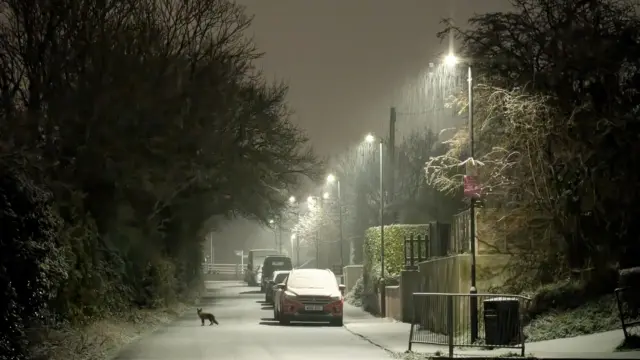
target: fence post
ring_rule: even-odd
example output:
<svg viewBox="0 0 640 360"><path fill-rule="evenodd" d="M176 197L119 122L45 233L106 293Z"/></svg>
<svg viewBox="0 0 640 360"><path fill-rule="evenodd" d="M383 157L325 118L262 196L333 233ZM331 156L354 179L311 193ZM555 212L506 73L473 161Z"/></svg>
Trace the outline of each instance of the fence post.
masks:
<svg viewBox="0 0 640 360"><path fill-rule="evenodd" d="M447 302L447 323L448 337L449 353L449 357L453 359L454 345L454 340L453 317L453 295L444 295L448 297Z"/></svg>
<svg viewBox="0 0 640 360"><path fill-rule="evenodd" d="M414 236L412 233L410 236L410 261L411 269L413 269L415 264L414 265L415 261L414 244Z"/></svg>
<svg viewBox="0 0 640 360"><path fill-rule="evenodd" d="M418 262L421 262L422 260L422 253L421 244L422 246L421 236L419 235L417 235L417 250Z"/></svg>
<svg viewBox="0 0 640 360"><path fill-rule="evenodd" d="M409 337L408 349L409 353L412 349L412 342L414 331L414 326L416 323L416 295L414 294L413 293L411 297L412 301L412 318Z"/></svg>
<svg viewBox="0 0 640 360"><path fill-rule="evenodd" d="M627 333L625 321L623 311L624 311L620 297L620 292L624 291L624 288L618 288L614 290L614 293L616 300L618 310L622 328L625 340L628 339L628 333Z"/></svg>

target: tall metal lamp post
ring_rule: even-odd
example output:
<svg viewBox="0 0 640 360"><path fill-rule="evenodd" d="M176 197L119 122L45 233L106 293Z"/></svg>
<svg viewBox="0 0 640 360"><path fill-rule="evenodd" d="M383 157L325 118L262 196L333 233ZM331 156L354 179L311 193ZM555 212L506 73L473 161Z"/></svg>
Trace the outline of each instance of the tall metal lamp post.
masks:
<svg viewBox="0 0 640 360"><path fill-rule="evenodd" d="M309 196L307 199L308 206L311 208L315 204L317 198L318 206L318 211L319 219L323 218L322 217L323 205L323 200L328 199L330 195L326 192L321 192L318 197L313 196ZM320 245L319 247L320 242L319 229L321 224L317 224L315 234L316 259L316 268L320 268Z"/></svg>
<svg viewBox="0 0 640 360"><path fill-rule="evenodd" d="M340 254L340 258L341 272L344 268L344 249L343 226L343 213L342 209L341 188L341 184L339 179L337 179L335 175L329 174L327 177L327 182L330 184L336 183L337 187L337 198L339 214L339 234Z"/></svg>
<svg viewBox="0 0 640 360"><path fill-rule="evenodd" d="M385 317L386 307L386 287L384 284L385 256L384 249L385 249L384 226L384 207L385 203L384 182L384 169L383 164L384 162L383 141L381 137L379 140L379 163L380 167L379 182L379 190L380 194L379 209L380 235L380 254L381 264L380 277L381 307L380 311L382 316ZM365 138L366 143L373 143L376 139L372 134L368 134Z"/></svg>
<svg viewBox="0 0 640 360"><path fill-rule="evenodd" d="M296 254L296 267L300 267L300 247L299 238L298 234L295 232L291 234L292 257L294 251L293 246L294 248L294 239L296 242L295 250ZM294 212L296 216L296 225L294 226L294 230L299 224L300 212L297 206L297 200L295 196L290 196L288 200L291 205L295 208Z"/></svg>
<svg viewBox="0 0 640 360"><path fill-rule="evenodd" d="M275 247L279 250L277 251L281 251L281 247L279 246L277 228L277 224L275 224L275 220L271 219L270 218L269 223L273 228L272 228L274 235Z"/></svg>
<svg viewBox="0 0 640 360"><path fill-rule="evenodd" d="M470 249L472 257L471 272L471 285L470 292L471 296L470 303L471 329L471 341L474 342L478 337L478 304L476 282L476 222L475 211L477 194L475 192L476 189L472 189L470 196L470 205L469 209L470 221ZM473 72L472 64L466 63L468 76L468 118L469 140L469 146L470 158L473 164L475 164L474 153L474 131ZM446 66L454 67L461 61L458 57L452 54L448 54L444 60ZM469 176L474 174L466 174Z"/></svg>

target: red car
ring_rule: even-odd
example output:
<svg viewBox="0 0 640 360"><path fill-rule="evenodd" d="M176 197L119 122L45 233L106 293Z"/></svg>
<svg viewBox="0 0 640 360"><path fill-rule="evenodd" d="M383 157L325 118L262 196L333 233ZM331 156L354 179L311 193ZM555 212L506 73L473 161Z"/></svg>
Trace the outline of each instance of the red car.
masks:
<svg viewBox="0 0 640 360"><path fill-rule="evenodd" d="M288 324L292 321L311 321L328 322L335 326L343 326L343 321L344 285L338 284L334 273L327 269L294 269L289 274L285 282L275 285L278 289L274 298L274 318L282 324Z"/></svg>

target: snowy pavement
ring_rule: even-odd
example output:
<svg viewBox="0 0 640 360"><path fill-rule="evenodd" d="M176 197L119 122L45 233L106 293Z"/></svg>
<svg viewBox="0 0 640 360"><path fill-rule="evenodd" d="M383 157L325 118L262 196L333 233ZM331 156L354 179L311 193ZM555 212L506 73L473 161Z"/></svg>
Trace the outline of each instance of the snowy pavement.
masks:
<svg viewBox="0 0 640 360"><path fill-rule="evenodd" d="M640 351L615 352L615 348L621 343L624 337L621 329L602 333L569 338L527 343L525 347L525 354L540 358L606 359L640 359ZM356 319L358 321L345 321L345 327L351 332L390 352L403 353L407 351L410 331L410 324L399 322L389 319L377 318L356 307L345 304L345 318ZM520 354L520 349L506 349L484 350L477 348L456 348L454 352L456 357L483 357L504 356L508 354ZM412 351L427 354L448 354L448 347L444 346L417 344L412 344Z"/></svg>

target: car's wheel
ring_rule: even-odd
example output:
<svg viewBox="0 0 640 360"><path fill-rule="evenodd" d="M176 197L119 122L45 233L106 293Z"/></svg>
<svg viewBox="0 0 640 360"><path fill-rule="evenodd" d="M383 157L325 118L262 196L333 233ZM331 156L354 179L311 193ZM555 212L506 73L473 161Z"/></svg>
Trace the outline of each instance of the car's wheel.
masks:
<svg viewBox="0 0 640 360"><path fill-rule="evenodd" d="M343 325L343 317L341 317L337 319L333 319L331 322L332 327L333 326L342 327Z"/></svg>
<svg viewBox="0 0 640 360"><path fill-rule="evenodd" d="M281 325L288 325L290 324L290 320L288 316L284 315L280 315L278 320Z"/></svg>

